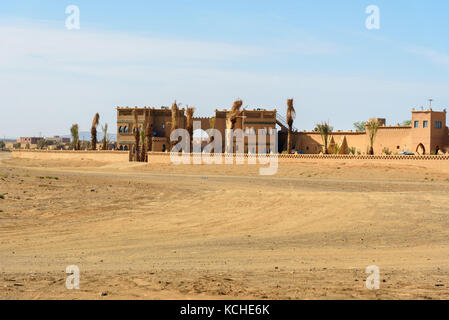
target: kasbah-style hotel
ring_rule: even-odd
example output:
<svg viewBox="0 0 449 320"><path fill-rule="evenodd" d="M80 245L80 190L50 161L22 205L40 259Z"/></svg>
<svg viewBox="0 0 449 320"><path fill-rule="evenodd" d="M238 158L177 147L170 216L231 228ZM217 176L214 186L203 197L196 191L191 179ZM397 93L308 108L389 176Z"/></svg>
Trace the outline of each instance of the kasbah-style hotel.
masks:
<svg viewBox="0 0 449 320"><path fill-rule="evenodd" d="M374 153L378 155L387 150L393 154L397 154L406 151L421 155L426 154L440 154L449 152L449 136L446 124L446 108L442 111L435 111L430 108L426 109L422 107L418 110L412 109L411 116L411 124L407 126L386 126L386 119L377 119L380 124L374 143ZM245 136L256 133L259 128L267 135L266 139L267 147L260 151L270 153L270 135L274 133L279 125L277 151L281 153L287 149L287 124L284 117L278 114L277 109L267 110L258 108L251 110L243 109L237 120L235 127L243 130ZM169 152L172 112L167 106L159 108L149 108L151 115L151 125L153 129L152 146L152 152ZM143 127L146 108L117 107L117 142L119 150L128 150L134 143L134 122L133 111L137 110L139 127ZM333 131L329 146L331 149L333 144L339 144L339 154L348 153L348 149L356 150L357 154L367 154L369 149L369 137L366 131L359 132L355 131L338 131ZM295 129L292 136L292 149L298 152L306 154L318 154L323 152L323 143L320 133L316 131L299 131ZM221 132L223 151L225 138L226 120L231 112L226 110L215 110L215 116L211 118L193 118L194 121L201 121L201 130L207 130L212 126ZM187 120L184 109L179 109L179 119L178 128L185 128ZM249 145L245 137L245 153L250 152L255 153L258 145Z"/></svg>

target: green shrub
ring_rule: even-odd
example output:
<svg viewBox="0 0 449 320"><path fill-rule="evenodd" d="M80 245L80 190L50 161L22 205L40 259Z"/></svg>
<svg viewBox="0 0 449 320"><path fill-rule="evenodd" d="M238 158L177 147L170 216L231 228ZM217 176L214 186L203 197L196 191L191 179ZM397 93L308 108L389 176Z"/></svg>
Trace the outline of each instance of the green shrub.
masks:
<svg viewBox="0 0 449 320"><path fill-rule="evenodd" d="M393 152L388 149L390 148L384 147L382 151L382 153L383 153L387 155L391 155L392 153Z"/></svg>
<svg viewBox="0 0 449 320"><path fill-rule="evenodd" d="M356 148L354 147L348 147L346 150L346 154L350 154L355 155L356 151Z"/></svg>

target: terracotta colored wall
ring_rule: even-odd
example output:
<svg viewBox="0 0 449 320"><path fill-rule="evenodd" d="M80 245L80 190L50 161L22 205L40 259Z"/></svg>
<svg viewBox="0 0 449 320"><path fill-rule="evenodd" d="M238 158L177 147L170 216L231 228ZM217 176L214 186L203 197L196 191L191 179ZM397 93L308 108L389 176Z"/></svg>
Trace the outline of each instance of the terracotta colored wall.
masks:
<svg viewBox="0 0 449 320"><path fill-rule="evenodd" d="M374 150L375 154L381 154L384 148L388 148L393 154L398 153L406 149L410 150L410 127L380 127L376 136L374 143ZM301 151L306 154L314 154L322 152L323 148L323 144L321 136L318 132L300 132L296 134L295 145L295 149ZM345 137L349 148L353 147L362 154L366 154L369 147L369 136L364 132L355 132L346 131L337 132L339 131L331 133L335 143L340 144L343 137Z"/></svg>
<svg viewBox="0 0 449 320"><path fill-rule="evenodd" d="M128 162L128 151L77 151L61 150L57 151L25 150L16 150L12 152L12 156L15 158L31 159L46 160L91 160L105 162Z"/></svg>

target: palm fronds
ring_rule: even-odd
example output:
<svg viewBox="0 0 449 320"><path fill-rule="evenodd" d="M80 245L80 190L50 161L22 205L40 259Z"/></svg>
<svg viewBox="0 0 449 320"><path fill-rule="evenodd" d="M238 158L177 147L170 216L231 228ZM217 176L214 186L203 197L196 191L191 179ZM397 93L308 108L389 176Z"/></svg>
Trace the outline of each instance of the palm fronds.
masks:
<svg viewBox="0 0 449 320"><path fill-rule="evenodd" d="M374 143L378 130L380 126L378 119L372 119L365 123L366 130L367 130L370 143L369 153L370 155L374 155L374 151L373 147Z"/></svg>
<svg viewBox="0 0 449 320"><path fill-rule="evenodd" d="M106 122L104 126L102 126L103 138L103 145L102 149L105 150L109 149L108 148L108 125Z"/></svg>
<svg viewBox="0 0 449 320"><path fill-rule="evenodd" d="M240 115L241 112L240 109L243 103L242 100L237 100L234 102L229 115L229 129L235 129L235 124L237 119Z"/></svg>
<svg viewBox="0 0 449 320"><path fill-rule="evenodd" d="M328 148L333 129L334 128L328 124L330 123L326 122L322 122L322 123L316 125L316 127L320 134L323 142L324 150L324 154L328 154Z"/></svg>
<svg viewBox="0 0 449 320"><path fill-rule="evenodd" d="M70 130L71 131L72 141L72 145L74 150L78 150L80 149L79 134L79 129L78 124L73 124Z"/></svg>

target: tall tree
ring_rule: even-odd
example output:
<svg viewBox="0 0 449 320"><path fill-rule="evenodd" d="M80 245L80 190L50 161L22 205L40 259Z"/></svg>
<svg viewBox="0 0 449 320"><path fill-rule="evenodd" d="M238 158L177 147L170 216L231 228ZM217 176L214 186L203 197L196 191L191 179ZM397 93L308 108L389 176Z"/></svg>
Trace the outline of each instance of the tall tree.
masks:
<svg viewBox="0 0 449 320"><path fill-rule="evenodd" d="M99 121L100 117L98 113L96 113L93 120L91 128L91 146L92 150L96 150L97 140L97 128Z"/></svg>
<svg viewBox="0 0 449 320"><path fill-rule="evenodd" d="M147 160L146 143L146 135L145 130L142 129L140 132L141 138L141 153L139 161L142 162L146 162Z"/></svg>
<svg viewBox="0 0 449 320"><path fill-rule="evenodd" d="M179 109L177 104L175 100L171 108L171 129L170 133L174 133L172 132L179 128ZM170 146L171 144L170 151L171 151L176 143L178 142L176 141L170 141Z"/></svg>
<svg viewBox="0 0 449 320"><path fill-rule="evenodd" d="M374 151L373 147L374 143L380 124L378 120L376 119L371 119L370 121L366 122L366 124L365 125L368 132L368 135L370 143L369 153L370 155L374 155Z"/></svg>
<svg viewBox="0 0 449 320"><path fill-rule="evenodd" d="M288 99L287 102L287 109L286 118L288 126L288 130L287 149L287 153L290 154L292 149L292 130L293 122L296 116L295 110L293 104L293 99Z"/></svg>
<svg viewBox="0 0 449 320"><path fill-rule="evenodd" d="M217 118L213 117L212 117L209 122L210 122L210 129L215 129L215 119ZM210 144L214 142L214 135L210 135L209 137L209 141L208 143ZM215 152L214 148L213 151Z"/></svg>
<svg viewBox="0 0 449 320"><path fill-rule="evenodd" d="M328 148L333 129L334 128L328 124L330 123L326 122L322 122L322 123L316 125L317 130L320 134L323 142L324 150L324 154L329 154Z"/></svg>
<svg viewBox="0 0 449 320"><path fill-rule="evenodd" d="M139 127L138 122L138 111L136 107L133 111L134 119L134 124L133 129L135 140L134 153L135 151L135 161L140 161L140 154L139 150L140 144L140 136L141 136Z"/></svg>
<svg viewBox="0 0 449 320"><path fill-rule="evenodd" d="M145 149L145 159L142 161L148 162L148 152L152 152L152 138L153 134L152 127L152 120L151 109L146 109L145 112L145 145L144 143Z"/></svg>
<svg viewBox="0 0 449 320"><path fill-rule="evenodd" d="M359 132L364 132L366 130L365 126L365 122L360 121L356 121L358 122L353 123L353 125L356 131Z"/></svg>
<svg viewBox="0 0 449 320"><path fill-rule="evenodd" d="M226 139L227 143L225 144L231 149L229 150L233 150L232 132L235 128L236 122L241 113L240 109L243 103L242 100L235 100L233 104L229 113L226 119L226 128L232 130L227 132L226 133Z"/></svg>
<svg viewBox="0 0 449 320"><path fill-rule="evenodd" d="M404 126L411 126L412 121L410 120L406 120L404 121L403 121L401 125Z"/></svg>
<svg viewBox="0 0 449 320"><path fill-rule="evenodd" d="M78 124L73 124L70 130L71 131L72 141L72 145L74 150L80 150L79 132Z"/></svg>
<svg viewBox="0 0 449 320"><path fill-rule="evenodd" d="M190 152L193 152L193 118L194 110L196 110L192 107L187 107L186 112L187 118L186 125L186 129L189 134L190 144Z"/></svg>
<svg viewBox="0 0 449 320"><path fill-rule="evenodd" d="M104 126L102 126L103 138L103 145L102 150L107 150L108 148L108 125L106 122Z"/></svg>

